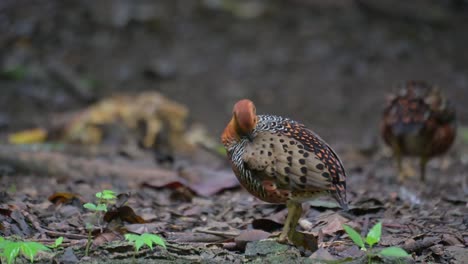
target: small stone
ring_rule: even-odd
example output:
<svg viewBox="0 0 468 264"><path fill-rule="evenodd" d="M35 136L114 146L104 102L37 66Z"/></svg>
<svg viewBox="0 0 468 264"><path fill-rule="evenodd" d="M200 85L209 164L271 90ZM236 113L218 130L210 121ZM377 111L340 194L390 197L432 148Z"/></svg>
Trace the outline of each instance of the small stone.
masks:
<svg viewBox="0 0 468 264"><path fill-rule="evenodd" d="M309 258L311 259L320 260L325 260L329 261L331 260L335 260L335 259L327 250L323 248L320 248L312 254Z"/></svg>
<svg viewBox="0 0 468 264"><path fill-rule="evenodd" d="M61 257L60 259L60 263L67 264L72 264L80 262L74 253L72 248L70 247L69 247L65 249L64 253Z"/></svg>

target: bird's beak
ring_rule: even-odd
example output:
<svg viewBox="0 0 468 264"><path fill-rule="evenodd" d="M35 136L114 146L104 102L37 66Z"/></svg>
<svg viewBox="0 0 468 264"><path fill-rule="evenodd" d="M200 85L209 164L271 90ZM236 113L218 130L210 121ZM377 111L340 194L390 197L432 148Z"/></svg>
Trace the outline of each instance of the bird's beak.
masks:
<svg viewBox="0 0 468 264"><path fill-rule="evenodd" d="M253 140L253 136L250 132L248 135L247 133L247 137L251 143Z"/></svg>

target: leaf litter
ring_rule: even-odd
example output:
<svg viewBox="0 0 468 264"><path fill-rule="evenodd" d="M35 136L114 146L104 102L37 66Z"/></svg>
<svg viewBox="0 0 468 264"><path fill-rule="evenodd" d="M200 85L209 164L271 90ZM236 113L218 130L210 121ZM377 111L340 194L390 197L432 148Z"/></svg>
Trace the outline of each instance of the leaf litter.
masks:
<svg viewBox="0 0 468 264"><path fill-rule="evenodd" d="M141 250L137 257L200 261L209 259L221 262L253 261L257 258L265 258L272 251L277 258L337 260L362 257L362 253L350 240L343 230L344 223L366 234L372 223L382 222L382 237L378 246L398 246L413 254L413 260L448 263L461 259L468 240L466 216L467 194L457 186L463 179L448 180L446 176L423 187L415 178L401 186L395 182L393 164L387 157L376 152L369 156L343 155L349 171L349 189L350 211L342 212L333 201L318 199L305 204L297 235L293 241L298 247L279 245L273 239L279 234L287 213L285 206L263 203L242 190L223 157L212 143L207 146L215 152L205 151L207 147L189 143L188 155L178 154L180 145L174 144L169 152L175 159L170 162L158 160L156 154L145 147L135 148L130 152L114 151L130 145L112 141L113 150L96 152L96 148L106 148L106 137L80 149L77 157L77 147L71 148L65 140L59 148L48 145L0 145L0 162L15 169L1 178L3 186L15 186L16 191L2 193L0 211L0 233L4 236L16 236L27 241L50 241L62 235L65 239L59 258L84 261L93 259L108 260L129 257L133 252L132 247L124 242L123 235L127 233L142 234L146 233L159 234L167 240L167 249ZM95 193L105 189L115 190L121 195L98 222L101 228L94 228L92 233L93 241L90 258L85 258L83 250L87 237L84 218L89 214L82 206L85 202L95 200ZM151 133L185 136L176 129L188 129L184 122L161 127ZM466 167L462 160L452 155L448 157L453 168L446 168L446 174L463 177L459 170ZM82 116L92 116L93 111L103 111L101 106L84 110ZM158 108L153 108L150 122L160 122L153 118L169 118L164 115L155 114ZM134 139L134 146L143 139L130 131L125 137ZM73 122L87 122L92 119L82 117ZM120 126L118 119L112 118L113 126ZM197 131L196 137L207 136ZM150 143L159 137L154 134ZM104 102L112 103L115 98ZM190 139L185 142L201 141ZM123 121L122 126L129 126ZM206 142L217 142L211 139Z"/></svg>

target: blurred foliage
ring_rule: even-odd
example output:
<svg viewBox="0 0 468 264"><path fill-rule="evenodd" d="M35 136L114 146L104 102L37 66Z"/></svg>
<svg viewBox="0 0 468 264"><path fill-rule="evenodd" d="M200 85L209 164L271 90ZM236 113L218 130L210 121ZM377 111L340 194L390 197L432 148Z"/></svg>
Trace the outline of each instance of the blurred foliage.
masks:
<svg viewBox="0 0 468 264"><path fill-rule="evenodd" d="M10 68L4 69L4 70L0 72L0 78L10 80L20 80L24 79L27 75L28 74L28 70L25 66L21 65L17 65L15 66Z"/></svg>
<svg viewBox="0 0 468 264"><path fill-rule="evenodd" d="M463 142L468 144L468 127L465 127L463 126L458 129L458 133L460 136Z"/></svg>

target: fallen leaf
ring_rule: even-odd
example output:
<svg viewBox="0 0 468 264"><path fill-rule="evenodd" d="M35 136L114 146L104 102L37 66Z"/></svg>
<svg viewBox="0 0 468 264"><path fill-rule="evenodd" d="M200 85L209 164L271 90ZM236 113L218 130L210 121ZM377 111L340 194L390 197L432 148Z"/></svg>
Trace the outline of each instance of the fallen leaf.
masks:
<svg viewBox="0 0 468 264"><path fill-rule="evenodd" d="M83 203L83 201L81 197L79 195L71 193L63 192L57 192L50 196L49 196L48 200L56 205L63 204L78 204Z"/></svg>
<svg viewBox="0 0 468 264"><path fill-rule="evenodd" d="M120 240L122 239L120 235L114 232L106 232L98 235L93 241L93 245L95 246L99 246L113 241Z"/></svg>
<svg viewBox="0 0 468 264"><path fill-rule="evenodd" d="M144 92L134 95L118 95L104 99L92 105L75 115L68 124L66 124L63 132L65 140L85 144L98 144L105 140L105 136L116 130L115 128L124 128L119 130L138 131L141 136L139 140L144 147L148 148L163 142L157 142L158 137L163 133L167 133L167 142L172 149L184 150L190 149L190 145L185 138L185 122L188 115L188 109L184 106L176 102L171 100L157 92L152 91L150 92ZM103 131L107 128L113 131Z"/></svg>
<svg viewBox="0 0 468 264"><path fill-rule="evenodd" d="M109 222L117 218L123 221L134 224L137 223L141 224L146 222L143 218L136 214L132 208L128 206L120 206L122 207L115 208L108 211L104 216L104 221Z"/></svg>
<svg viewBox="0 0 468 264"><path fill-rule="evenodd" d="M125 228L127 232L138 234L149 233L156 233L162 230L164 228L162 227L166 225L165 223L146 223L142 224L128 224L123 228Z"/></svg>
<svg viewBox="0 0 468 264"><path fill-rule="evenodd" d="M292 243L296 246L301 247L312 252L316 251L318 248L318 244L317 237L311 234L296 231L293 235L292 239L290 239Z"/></svg>
<svg viewBox="0 0 468 264"><path fill-rule="evenodd" d="M333 209L341 208L338 203L332 201L322 200L313 200L306 203L312 207L316 208Z"/></svg>
<svg viewBox="0 0 468 264"><path fill-rule="evenodd" d="M45 141L47 137L47 131L41 128L34 128L36 129L32 129L14 133L9 135L8 138L9 143L14 144L25 144L40 143Z"/></svg>
<svg viewBox="0 0 468 264"><path fill-rule="evenodd" d="M354 204L349 206L349 212L353 214L354 215L361 215L365 214L378 212L384 208L383 203L381 200L374 198L366 198L355 202Z"/></svg>
<svg viewBox="0 0 468 264"><path fill-rule="evenodd" d="M182 171L180 176L174 173L160 174L158 178L148 179L143 182L144 185L155 188L179 188L182 186L186 186L191 190L198 195L208 197L213 195L223 190L235 188L239 186L238 180L230 170L216 170L199 166L189 167Z"/></svg>
<svg viewBox="0 0 468 264"><path fill-rule="evenodd" d="M342 225L348 221L347 219L337 214L333 214L327 219L328 223L325 227L322 228L322 233L324 234L333 236L336 232L340 231L344 230L343 229Z"/></svg>
<svg viewBox="0 0 468 264"><path fill-rule="evenodd" d="M256 241L268 238L271 234L271 233L256 229L251 229L253 230L247 230L243 231L240 235L233 239L236 243L237 248L241 250L244 250L248 242Z"/></svg>
<svg viewBox="0 0 468 264"><path fill-rule="evenodd" d="M183 171L181 176L188 179L190 183L189 187L196 193L199 195L208 197L226 189L231 189L239 186L239 182L231 170L215 170L208 168L199 166L188 169L184 173Z"/></svg>
<svg viewBox="0 0 468 264"><path fill-rule="evenodd" d="M442 241L446 243L447 245L454 246L462 246L463 244L461 240L455 236L451 234L443 234L442 237Z"/></svg>

